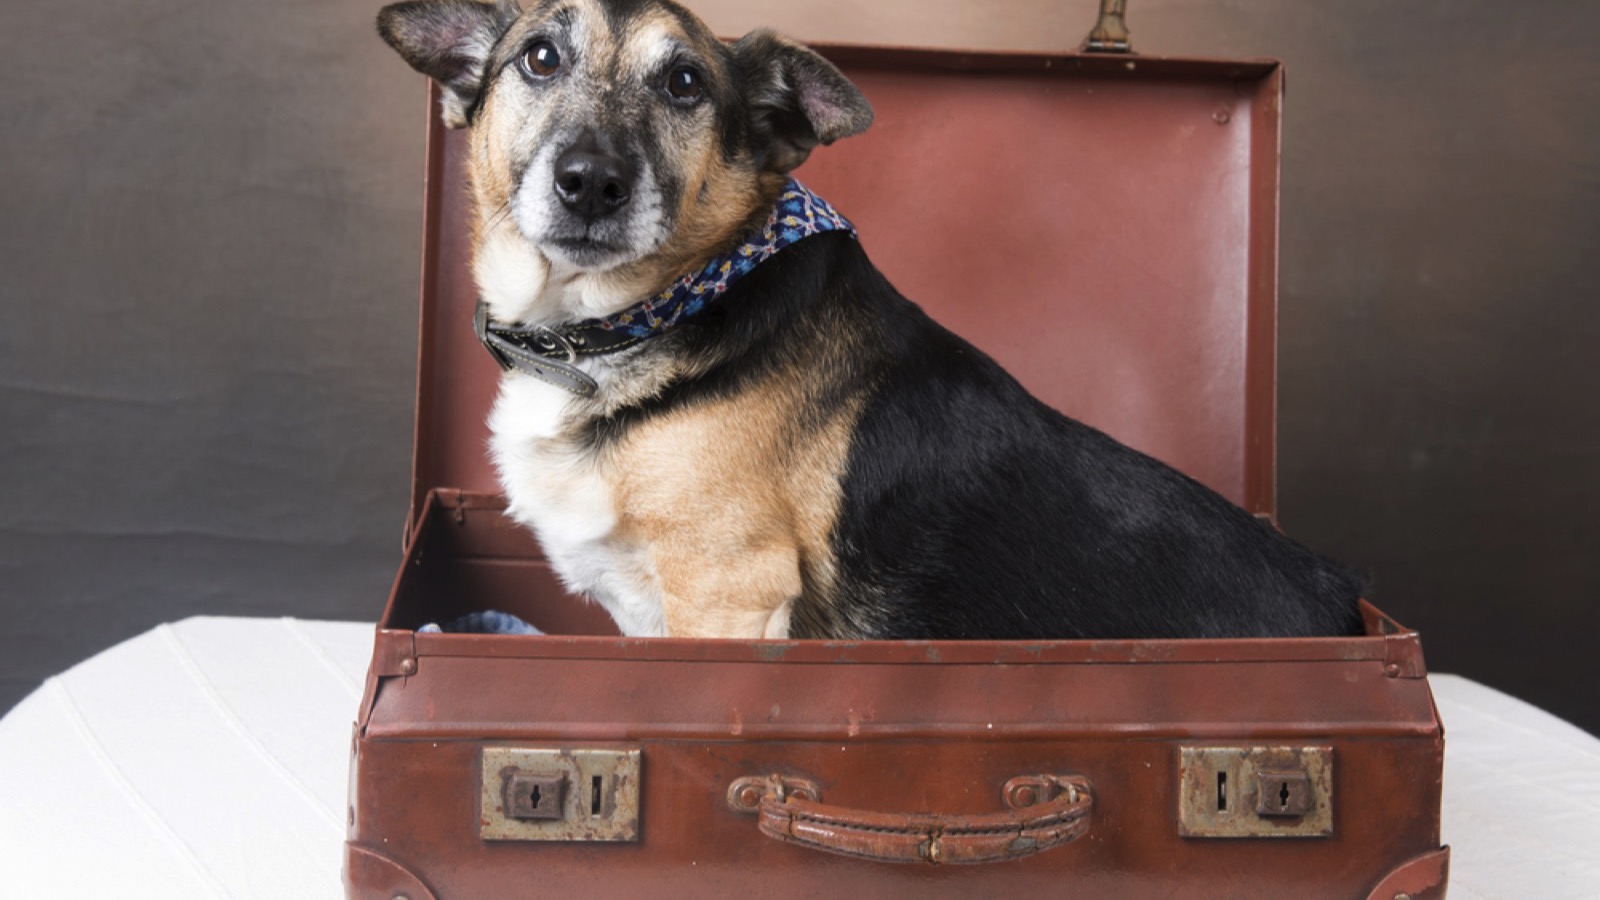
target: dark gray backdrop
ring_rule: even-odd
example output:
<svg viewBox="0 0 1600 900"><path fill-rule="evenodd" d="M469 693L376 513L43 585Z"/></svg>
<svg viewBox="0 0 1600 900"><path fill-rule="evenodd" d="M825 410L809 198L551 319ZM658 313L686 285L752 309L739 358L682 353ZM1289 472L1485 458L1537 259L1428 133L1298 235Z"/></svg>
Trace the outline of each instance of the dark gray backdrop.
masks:
<svg viewBox="0 0 1600 900"><path fill-rule="evenodd" d="M371 33L376 3L153 0L78 8L6 0L0 39L0 712L59 669L156 623L198 613L374 619L398 558L409 466L422 165L422 85ZM1280 485L1282 524L1309 544L1372 569L1381 606L1424 631L1431 667L1476 677L1600 731L1594 646L1600 622L1600 369L1600 54L1600 5L1591 2L1133 1L1135 46L1147 53L1280 56L1289 64L1283 191ZM707 0L702 10L725 33L768 20L804 37L1067 49L1088 29L1093 2L905 0L864 6Z"/></svg>

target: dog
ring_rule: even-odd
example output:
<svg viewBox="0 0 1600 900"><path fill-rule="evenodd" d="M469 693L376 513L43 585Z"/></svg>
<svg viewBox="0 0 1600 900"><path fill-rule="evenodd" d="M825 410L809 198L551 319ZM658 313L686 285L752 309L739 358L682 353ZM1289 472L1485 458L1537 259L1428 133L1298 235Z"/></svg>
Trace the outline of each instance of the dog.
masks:
<svg viewBox="0 0 1600 900"><path fill-rule="evenodd" d="M444 124L467 129L479 337L505 371L490 418L491 450L513 519L532 528L565 585L602 603L626 635L738 638L1025 639L1299 636L1361 633L1362 576L1301 546L1190 478L1042 404L979 350L932 321L873 268L844 217L789 176L815 148L866 130L874 116L867 99L831 64L801 44L762 29L728 44L671 0L540 0L524 12L511 0L408 0L382 9L378 32L414 68L438 82Z"/></svg>

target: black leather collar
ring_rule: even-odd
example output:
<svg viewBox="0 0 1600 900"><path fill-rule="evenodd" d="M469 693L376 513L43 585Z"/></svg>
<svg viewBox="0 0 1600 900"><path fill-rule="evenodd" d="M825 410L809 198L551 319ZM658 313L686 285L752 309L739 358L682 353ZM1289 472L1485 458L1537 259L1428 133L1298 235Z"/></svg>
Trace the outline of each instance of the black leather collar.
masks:
<svg viewBox="0 0 1600 900"><path fill-rule="evenodd" d="M475 310L474 329L478 338L503 370L517 369L582 396L591 396L598 388L597 382L575 365L579 357L601 355L618 351L641 342L641 337L596 326L569 325L553 328L540 325L504 324L490 320L486 301L480 299Z"/></svg>

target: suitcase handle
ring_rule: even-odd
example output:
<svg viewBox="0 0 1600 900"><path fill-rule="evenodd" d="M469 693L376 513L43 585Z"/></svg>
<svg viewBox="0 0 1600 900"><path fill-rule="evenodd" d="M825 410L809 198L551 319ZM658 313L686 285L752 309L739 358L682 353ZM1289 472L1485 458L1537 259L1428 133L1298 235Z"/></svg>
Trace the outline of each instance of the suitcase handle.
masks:
<svg viewBox="0 0 1600 900"><path fill-rule="evenodd" d="M1088 831L1093 800L1090 782L1083 777L1046 775L1018 777L1008 781L1001 793L1009 811L977 815L884 813L823 804L814 781L776 776L738 778L728 789L728 803L735 811L758 814L758 831L773 839L831 853L876 861L945 864L988 863L1023 857L1072 841Z"/></svg>

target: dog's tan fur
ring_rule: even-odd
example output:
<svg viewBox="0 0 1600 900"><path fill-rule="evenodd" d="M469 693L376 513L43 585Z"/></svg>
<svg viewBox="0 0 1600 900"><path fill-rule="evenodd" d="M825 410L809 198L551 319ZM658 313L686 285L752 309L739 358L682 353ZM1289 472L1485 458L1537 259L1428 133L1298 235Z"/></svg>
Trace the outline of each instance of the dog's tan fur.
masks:
<svg viewBox="0 0 1600 900"><path fill-rule="evenodd" d="M819 428L803 428L806 374L790 370L723 402L697 406L650 420L630 432L602 463L607 479L617 486L623 533L647 545L662 585L667 634L691 636L784 636L788 628L788 603L806 592L818 598L830 596L834 557L828 540L841 498L839 488L857 410L853 405Z"/></svg>

